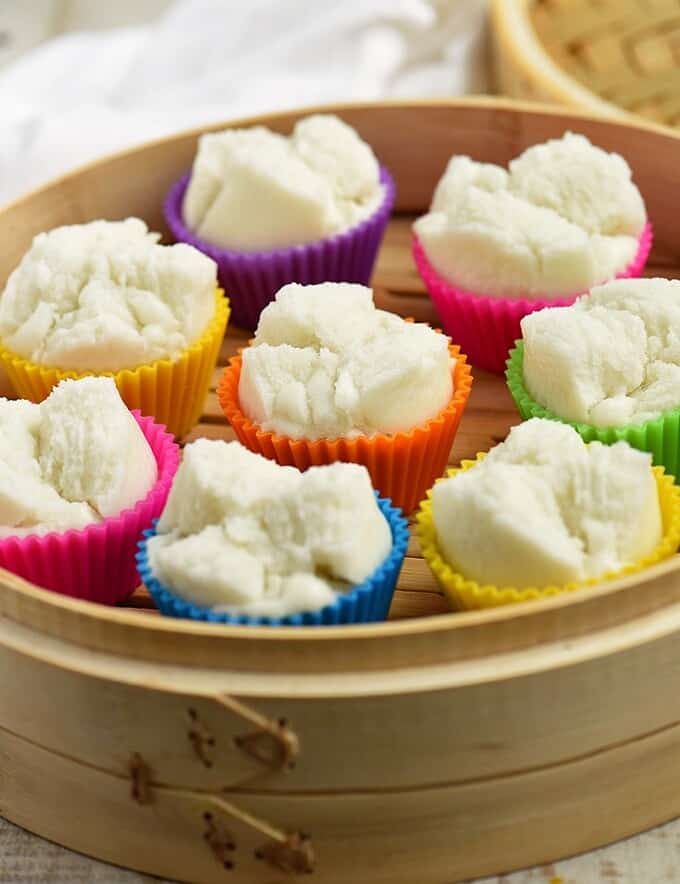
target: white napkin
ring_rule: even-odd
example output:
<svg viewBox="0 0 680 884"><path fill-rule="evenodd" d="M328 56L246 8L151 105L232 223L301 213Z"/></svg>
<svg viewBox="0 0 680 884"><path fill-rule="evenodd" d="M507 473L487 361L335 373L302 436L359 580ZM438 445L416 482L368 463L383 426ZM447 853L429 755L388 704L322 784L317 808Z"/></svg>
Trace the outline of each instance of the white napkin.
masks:
<svg viewBox="0 0 680 884"><path fill-rule="evenodd" d="M43 44L0 73L0 107L2 111L2 135L0 139L0 203L75 166L103 154L192 126L267 111L338 100L370 100L385 97L458 94L486 89L485 0L303 0L178 0L165 15L149 26L69 34Z"/></svg>

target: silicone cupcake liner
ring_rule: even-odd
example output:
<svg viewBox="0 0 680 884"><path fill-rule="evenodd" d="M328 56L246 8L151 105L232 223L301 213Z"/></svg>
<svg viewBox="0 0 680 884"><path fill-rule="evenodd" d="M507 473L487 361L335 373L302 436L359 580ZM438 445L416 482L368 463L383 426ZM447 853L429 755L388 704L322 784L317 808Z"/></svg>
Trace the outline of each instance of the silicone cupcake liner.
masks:
<svg viewBox="0 0 680 884"><path fill-rule="evenodd" d="M444 593L454 608L471 609L481 609L545 598L591 586L599 585L613 579L636 573L674 554L680 545L680 488L674 484L672 476L666 475L661 467L653 467L662 515L663 527L663 537L657 547L647 556L621 570L579 583L574 582L560 586L518 588L511 586L482 585L466 578L455 570L445 559L439 548L432 513L432 491L428 491L427 497L422 503L416 519L416 529L423 555ZM463 461L460 469L449 470L447 476L453 476L460 472L474 467L485 455L477 454L477 461Z"/></svg>
<svg viewBox="0 0 680 884"><path fill-rule="evenodd" d="M77 379L92 375L112 377L123 400L130 409L138 409L142 414L152 416L174 435L181 438L198 422L217 360L229 316L229 302L219 289L215 295L215 314L200 339L186 349L175 360L163 359L131 369L126 369L115 372L82 372L62 370L33 363L8 350L0 344L0 362L4 367L18 395L34 402L42 402L57 384L64 379Z"/></svg>
<svg viewBox="0 0 680 884"><path fill-rule="evenodd" d="M555 299L514 299L490 296L466 291L453 285L440 276L431 264L419 239L414 234L412 242L413 255L419 273L425 284L446 332L467 354L472 365L497 373L503 373L509 349L521 335L520 321L528 313L548 307L568 306L582 293ZM642 273L652 245L652 227L648 221L640 236L637 254L634 259L616 278L638 277Z"/></svg>
<svg viewBox="0 0 680 884"><path fill-rule="evenodd" d="M147 495L132 508L83 529L0 539L0 566L40 586L68 596L113 605L127 598L140 582L135 559L137 544L142 534L162 512L179 462L179 448L161 425L135 411L133 414L154 454L158 470L158 479Z"/></svg>
<svg viewBox="0 0 680 884"><path fill-rule="evenodd" d="M376 492L377 502L390 527L392 538L392 548L386 559L364 582L337 596L336 601L319 610L293 614L278 618L254 617L217 611L195 605L180 598L154 577L148 559L146 541L156 533L155 526L144 532L144 539L140 541L137 561L140 575L161 612L168 616L211 622L245 625L292 626L316 626L373 622L386 620L409 540L408 524L398 509L392 506L390 500L378 497Z"/></svg>
<svg viewBox="0 0 680 884"><path fill-rule="evenodd" d="M632 424L615 427L600 427L585 423L571 421L561 417L534 400L525 387L523 371L523 340L518 340L507 361L506 378L508 387L523 420L538 417L558 421L572 426L586 442L597 441L610 445L622 440L627 442L633 447L652 454L653 463L664 468L666 472L676 477L680 476L680 408L665 412L657 418L638 424Z"/></svg>
<svg viewBox="0 0 680 884"><path fill-rule="evenodd" d="M381 166L380 179L384 192L382 203L370 217L349 229L316 242L283 249L250 252L224 249L202 240L191 232L183 222L182 205L191 174L186 173L170 188L164 203L164 213L168 227L176 240L190 244L212 258L218 264L218 278L231 299L233 321L237 326L252 330L256 328L261 312L281 287L290 282L309 284L333 281L369 284L376 257L395 200L395 184L388 170Z"/></svg>
<svg viewBox="0 0 680 884"><path fill-rule="evenodd" d="M220 405L241 443L249 449L283 465L292 465L301 470L338 461L358 463L367 466L374 487L407 514L413 511L436 478L441 476L446 466L455 435L470 393L472 377L466 358L455 345L450 345L450 355L456 360L453 377L454 393L447 407L434 418L406 432L347 438L309 440L292 438L261 430L241 410L238 391L242 362L241 354L232 358L224 371L217 390Z"/></svg>

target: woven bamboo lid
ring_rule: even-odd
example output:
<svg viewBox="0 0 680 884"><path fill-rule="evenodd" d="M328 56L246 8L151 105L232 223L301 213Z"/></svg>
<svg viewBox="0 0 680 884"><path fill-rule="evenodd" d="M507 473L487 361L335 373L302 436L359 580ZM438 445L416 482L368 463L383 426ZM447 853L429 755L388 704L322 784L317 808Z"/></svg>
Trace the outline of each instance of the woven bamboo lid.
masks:
<svg viewBox="0 0 680 884"><path fill-rule="evenodd" d="M610 114L630 113L667 126L680 127L680 4L675 0L493 0L493 24L496 67L499 88L506 94L564 103Z"/></svg>

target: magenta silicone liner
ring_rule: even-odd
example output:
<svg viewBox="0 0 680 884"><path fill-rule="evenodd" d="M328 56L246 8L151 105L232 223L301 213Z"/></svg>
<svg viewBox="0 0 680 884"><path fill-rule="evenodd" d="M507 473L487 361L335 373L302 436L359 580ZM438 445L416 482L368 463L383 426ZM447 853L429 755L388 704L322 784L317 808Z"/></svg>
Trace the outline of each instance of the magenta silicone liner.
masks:
<svg viewBox="0 0 680 884"><path fill-rule="evenodd" d="M261 312L283 285L292 282L312 284L330 281L369 284L376 257L394 202L396 189L392 177L385 167L380 166L380 180L384 193L383 201L372 215L352 228L316 242L278 250L247 252L221 248L198 238L184 224L182 213L183 201L191 173L184 174L170 189L164 202L164 213L167 224L175 240L192 245L213 259L218 264L218 279L230 300L233 324L249 330L255 330Z"/></svg>
<svg viewBox="0 0 680 884"><path fill-rule="evenodd" d="M509 350L514 346L514 342L521 337L520 321L528 313L548 307L568 306L583 293L552 299L514 299L474 293L456 287L439 275L429 261L418 238L414 233L412 244L413 255L419 273L425 284L439 316L444 330L467 355L470 364L497 373L503 373ZM635 258L616 278L639 277L644 268L652 245L652 225L648 222L641 233Z"/></svg>
<svg viewBox="0 0 680 884"><path fill-rule="evenodd" d="M116 604L129 596L140 582L135 559L137 544L143 533L162 512L179 462L179 448L163 425L157 424L149 417L142 417L138 411L132 411L151 449L157 462L158 479L148 494L133 507L120 514L84 528L42 535L34 534L23 537L8 537L0 540L0 566L40 586L68 596L106 604Z"/></svg>

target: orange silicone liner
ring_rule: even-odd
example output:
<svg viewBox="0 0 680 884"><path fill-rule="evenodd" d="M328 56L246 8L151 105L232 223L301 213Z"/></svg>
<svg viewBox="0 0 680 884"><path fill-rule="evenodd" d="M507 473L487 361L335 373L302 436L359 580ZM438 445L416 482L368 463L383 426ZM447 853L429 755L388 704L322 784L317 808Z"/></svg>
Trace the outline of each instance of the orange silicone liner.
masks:
<svg viewBox="0 0 680 884"><path fill-rule="evenodd" d="M240 353L231 359L222 376L217 391L220 405L241 443L249 449L283 465L291 465L301 470L338 461L358 463L367 466L374 487L405 513L413 511L432 484L444 471L461 417L470 394L472 375L465 356L456 345L449 345L450 355L456 360L453 372L454 393L448 405L436 417L406 432L344 438L310 440L293 438L262 430L242 412L238 393L242 362Z"/></svg>
<svg viewBox="0 0 680 884"><path fill-rule="evenodd" d="M36 402L42 402L57 384L64 379L79 379L91 375L112 377L123 400L130 409L138 409L142 415L152 417L176 437L184 436L198 422L217 360L229 316L229 303L220 289L215 292L215 313L201 337L181 353L175 360L163 359L136 367L115 372L81 372L64 370L30 362L0 345L0 363L5 369L18 396Z"/></svg>

